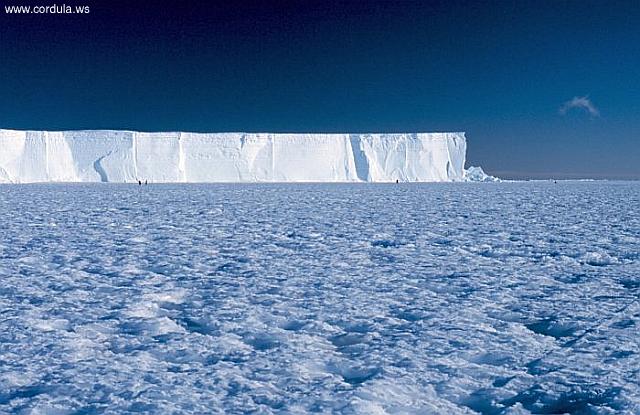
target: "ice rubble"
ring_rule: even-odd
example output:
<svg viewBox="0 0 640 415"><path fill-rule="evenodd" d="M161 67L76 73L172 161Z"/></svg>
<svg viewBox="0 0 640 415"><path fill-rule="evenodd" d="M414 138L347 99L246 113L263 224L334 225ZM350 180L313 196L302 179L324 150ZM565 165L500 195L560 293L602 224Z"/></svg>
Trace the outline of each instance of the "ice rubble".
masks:
<svg viewBox="0 0 640 415"><path fill-rule="evenodd" d="M500 181L500 179L491 175L487 175L481 167L471 166L464 171L464 175L465 181L476 182L496 182Z"/></svg>
<svg viewBox="0 0 640 415"><path fill-rule="evenodd" d="M41 182L134 182L139 179L155 182L384 182L465 181L469 175L465 173L466 140L464 133L338 134L203 133L174 132L154 133L108 130L65 131L61 132L0 130L0 182L20 183Z"/></svg>

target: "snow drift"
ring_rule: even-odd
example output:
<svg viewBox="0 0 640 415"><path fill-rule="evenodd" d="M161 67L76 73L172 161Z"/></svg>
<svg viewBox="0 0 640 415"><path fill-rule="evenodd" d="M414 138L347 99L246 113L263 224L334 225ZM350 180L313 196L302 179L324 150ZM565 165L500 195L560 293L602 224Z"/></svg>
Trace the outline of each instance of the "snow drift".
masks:
<svg viewBox="0 0 640 415"><path fill-rule="evenodd" d="M178 132L156 133L104 130L70 131L59 132L0 130L0 182L18 183L39 182L133 182L139 179L154 182L330 182L465 181L466 140L464 133L343 134L212 133L208 134Z"/></svg>

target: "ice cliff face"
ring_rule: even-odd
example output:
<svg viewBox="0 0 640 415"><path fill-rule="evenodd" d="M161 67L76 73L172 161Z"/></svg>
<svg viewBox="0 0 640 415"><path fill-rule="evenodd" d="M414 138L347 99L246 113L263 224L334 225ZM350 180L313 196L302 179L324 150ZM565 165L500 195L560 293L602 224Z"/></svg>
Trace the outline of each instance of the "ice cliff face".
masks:
<svg viewBox="0 0 640 415"><path fill-rule="evenodd" d="M259 133L220 133L204 134L179 132L161 133L104 130L70 131L59 132L0 130L0 182L18 183L41 182L133 182L139 179L157 182L329 182L464 181L466 142L464 133L360 134L281 134Z"/></svg>

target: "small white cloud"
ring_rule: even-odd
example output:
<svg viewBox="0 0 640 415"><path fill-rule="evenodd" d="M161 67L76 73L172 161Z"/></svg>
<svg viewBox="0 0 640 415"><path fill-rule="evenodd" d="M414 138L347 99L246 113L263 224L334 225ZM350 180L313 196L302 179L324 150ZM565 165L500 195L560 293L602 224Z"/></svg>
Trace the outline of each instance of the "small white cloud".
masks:
<svg viewBox="0 0 640 415"><path fill-rule="evenodd" d="M560 107L559 112L561 115L565 115L568 111L575 108L584 110L589 113L593 117L600 117L600 112L591 101L587 95L583 97L575 97L571 100L567 101Z"/></svg>

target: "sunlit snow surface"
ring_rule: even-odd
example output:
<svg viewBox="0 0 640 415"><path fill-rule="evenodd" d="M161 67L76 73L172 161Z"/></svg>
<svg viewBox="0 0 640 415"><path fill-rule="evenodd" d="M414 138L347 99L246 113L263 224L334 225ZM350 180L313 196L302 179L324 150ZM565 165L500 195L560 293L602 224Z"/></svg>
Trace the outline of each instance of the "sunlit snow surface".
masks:
<svg viewBox="0 0 640 415"><path fill-rule="evenodd" d="M49 413L147 412L152 413L332 412L351 413L640 413L640 183L536 183L340 185L0 185L0 412Z"/></svg>

